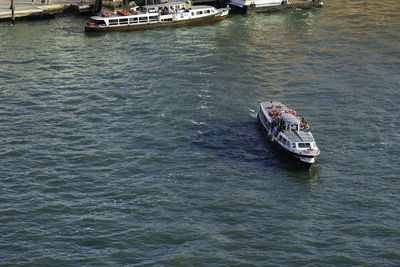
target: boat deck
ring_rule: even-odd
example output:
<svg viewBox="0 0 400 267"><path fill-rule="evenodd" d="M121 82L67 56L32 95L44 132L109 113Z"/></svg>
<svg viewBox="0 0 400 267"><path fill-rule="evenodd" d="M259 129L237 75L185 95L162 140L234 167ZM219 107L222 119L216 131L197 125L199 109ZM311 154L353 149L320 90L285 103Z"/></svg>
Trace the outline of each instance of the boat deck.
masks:
<svg viewBox="0 0 400 267"><path fill-rule="evenodd" d="M288 110L289 108L280 102L262 102L261 105L265 112L267 112L269 110Z"/></svg>
<svg viewBox="0 0 400 267"><path fill-rule="evenodd" d="M293 142L314 142L314 140L311 134L305 131L284 131L286 137L292 141Z"/></svg>

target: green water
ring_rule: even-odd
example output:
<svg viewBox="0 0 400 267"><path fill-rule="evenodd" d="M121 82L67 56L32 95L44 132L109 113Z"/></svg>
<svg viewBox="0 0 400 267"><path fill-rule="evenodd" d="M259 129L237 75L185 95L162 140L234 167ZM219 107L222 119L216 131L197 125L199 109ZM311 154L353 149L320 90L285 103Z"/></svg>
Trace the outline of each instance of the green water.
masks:
<svg viewBox="0 0 400 267"><path fill-rule="evenodd" d="M400 266L399 127L400 105L400 7L393 1L345 1L331 0L322 9L298 10L269 14L233 15L224 21L211 25L95 35L84 33L85 17L63 17L52 20L0 24L0 266L351 266ZM270 99L283 102L309 121L322 154L310 171L296 170L272 150L257 124L256 115L259 103Z"/></svg>

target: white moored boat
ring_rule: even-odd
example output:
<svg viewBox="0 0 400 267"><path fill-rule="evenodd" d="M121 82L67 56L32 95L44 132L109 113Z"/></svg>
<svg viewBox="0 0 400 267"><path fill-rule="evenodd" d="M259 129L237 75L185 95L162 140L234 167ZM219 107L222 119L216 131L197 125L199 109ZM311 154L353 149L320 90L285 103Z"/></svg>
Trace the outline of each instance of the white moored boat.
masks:
<svg viewBox="0 0 400 267"><path fill-rule="evenodd" d="M316 144L308 124L303 118L300 120L295 111L290 109L286 106L279 102L274 102L262 102L260 105L260 109L257 116L262 128L265 130L267 138L281 150L289 155L297 161L308 168L315 162L315 158L320 154L320 151Z"/></svg>
<svg viewBox="0 0 400 267"><path fill-rule="evenodd" d="M103 12L96 16L91 17L91 21L86 24L85 29L88 32L117 31L143 30L171 26L193 25L194 24L215 22L226 18L229 12L229 8L217 8L205 5L199 6L193 6L189 5L185 2L168 2L161 4L144 6L140 8L135 7L129 11L121 10L117 12Z"/></svg>
<svg viewBox="0 0 400 267"><path fill-rule="evenodd" d="M227 3L232 6L232 9L242 13L251 12L269 12L281 10L283 9L302 8L323 7L323 0L231 0Z"/></svg>

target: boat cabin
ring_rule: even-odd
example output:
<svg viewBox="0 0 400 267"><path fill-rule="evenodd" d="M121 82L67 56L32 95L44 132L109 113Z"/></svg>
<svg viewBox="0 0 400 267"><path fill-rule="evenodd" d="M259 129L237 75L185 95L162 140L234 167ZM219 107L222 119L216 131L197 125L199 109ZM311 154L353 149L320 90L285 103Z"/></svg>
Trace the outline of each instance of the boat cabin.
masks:
<svg viewBox="0 0 400 267"><path fill-rule="evenodd" d="M298 131L300 128L300 121L297 117L290 113L285 113L287 112L281 114L281 116L284 122L284 130L289 131Z"/></svg>

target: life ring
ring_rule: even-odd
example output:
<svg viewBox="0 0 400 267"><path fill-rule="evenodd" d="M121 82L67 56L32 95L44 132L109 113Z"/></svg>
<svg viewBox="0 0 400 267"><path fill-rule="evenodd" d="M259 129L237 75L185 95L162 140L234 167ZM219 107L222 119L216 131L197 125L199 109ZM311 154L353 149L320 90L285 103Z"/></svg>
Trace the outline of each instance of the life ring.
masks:
<svg viewBox="0 0 400 267"><path fill-rule="evenodd" d="M272 116L270 117L275 116L279 116L279 111L275 110L272 110L268 112L269 116Z"/></svg>
<svg viewBox="0 0 400 267"><path fill-rule="evenodd" d="M287 113L291 114L295 116L297 115L297 112L293 110L286 110L285 113Z"/></svg>
<svg viewBox="0 0 400 267"><path fill-rule="evenodd" d="M123 10L119 11L117 13L122 16L126 16L131 15L131 13L127 11Z"/></svg>

